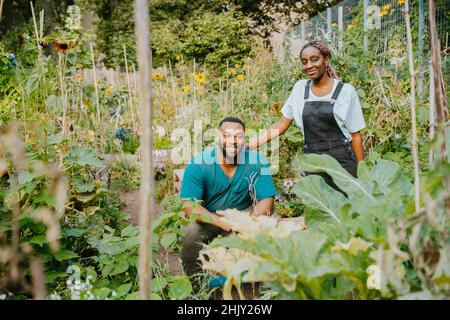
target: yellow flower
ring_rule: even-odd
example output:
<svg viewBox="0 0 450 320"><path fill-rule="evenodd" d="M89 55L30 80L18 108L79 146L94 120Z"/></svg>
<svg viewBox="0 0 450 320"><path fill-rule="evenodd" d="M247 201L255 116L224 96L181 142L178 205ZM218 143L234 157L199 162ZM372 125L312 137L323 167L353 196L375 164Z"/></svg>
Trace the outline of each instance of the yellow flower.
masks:
<svg viewBox="0 0 450 320"><path fill-rule="evenodd" d="M80 73L76 73L75 77L77 81L82 81L83 79L83 75Z"/></svg>
<svg viewBox="0 0 450 320"><path fill-rule="evenodd" d="M105 94L108 95L112 93L112 90L109 88L108 87L105 91Z"/></svg>
<svg viewBox="0 0 450 320"><path fill-rule="evenodd" d="M97 86L102 86L103 84L104 83L100 80L99 80L96 82Z"/></svg>
<svg viewBox="0 0 450 320"><path fill-rule="evenodd" d="M181 60L181 55L176 55L176 60L179 61Z"/></svg>
<svg viewBox="0 0 450 320"><path fill-rule="evenodd" d="M398 0L397 3L399 5L403 5L405 1L403 0Z"/></svg>
<svg viewBox="0 0 450 320"><path fill-rule="evenodd" d="M109 87L111 87L111 88L115 85L113 83L109 83Z"/></svg>
<svg viewBox="0 0 450 320"><path fill-rule="evenodd" d="M155 79L159 80L163 79L163 74L161 73L152 73L152 78Z"/></svg>
<svg viewBox="0 0 450 320"><path fill-rule="evenodd" d="M246 69L246 64L244 64L243 67L243 69Z"/></svg>
<svg viewBox="0 0 450 320"><path fill-rule="evenodd" d="M230 73L232 74L230 75L236 75L237 74L236 70L232 69Z"/></svg>
<svg viewBox="0 0 450 320"><path fill-rule="evenodd" d="M379 16L382 17L386 15L387 14L389 13L385 10L384 10L380 12Z"/></svg>
<svg viewBox="0 0 450 320"><path fill-rule="evenodd" d="M190 92L190 86L188 85L186 85L183 90L185 92L183 93L187 93L186 94Z"/></svg>
<svg viewBox="0 0 450 320"><path fill-rule="evenodd" d="M240 81L244 81L242 80L244 79L242 74L238 74L240 75L237 75L237 79Z"/></svg>
<svg viewBox="0 0 450 320"><path fill-rule="evenodd" d="M235 64L235 68L238 69L240 68L240 65L239 64Z"/></svg>
<svg viewBox="0 0 450 320"><path fill-rule="evenodd" d="M196 80L201 84L203 84L205 81L205 75L202 73L198 73L196 76Z"/></svg>
<svg viewBox="0 0 450 320"><path fill-rule="evenodd" d="M391 8L391 4L385 4L387 5L383 6L383 10L389 10Z"/></svg>

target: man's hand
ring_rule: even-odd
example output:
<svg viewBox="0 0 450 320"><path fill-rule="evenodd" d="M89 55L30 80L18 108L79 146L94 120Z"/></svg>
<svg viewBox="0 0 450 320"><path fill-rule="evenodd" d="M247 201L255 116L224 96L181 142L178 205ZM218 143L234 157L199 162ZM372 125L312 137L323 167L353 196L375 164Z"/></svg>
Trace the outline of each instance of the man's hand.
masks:
<svg viewBox="0 0 450 320"><path fill-rule="evenodd" d="M274 202L274 198L273 197L269 198L263 199L259 201L254 209L251 213L251 217L252 216L256 217L260 215L265 215L270 216L272 213Z"/></svg>
<svg viewBox="0 0 450 320"><path fill-rule="evenodd" d="M205 220L200 217L196 219L197 222L206 223L208 223L220 228L225 231L227 232L231 232L232 231L231 227L220 220L220 216L209 211L204 207L200 205L197 206L196 205L194 209L186 200L183 204L183 210L185 214L186 217L188 217L193 213L200 214L205 216L208 217L208 221Z"/></svg>

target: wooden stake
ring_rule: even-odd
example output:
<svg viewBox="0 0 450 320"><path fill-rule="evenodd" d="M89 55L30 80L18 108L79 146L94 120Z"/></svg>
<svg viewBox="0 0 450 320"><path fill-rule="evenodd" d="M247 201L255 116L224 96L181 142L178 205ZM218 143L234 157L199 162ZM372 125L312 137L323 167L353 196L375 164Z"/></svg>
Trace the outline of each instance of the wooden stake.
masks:
<svg viewBox="0 0 450 320"><path fill-rule="evenodd" d="M139 133L139 127L136 127L135 117L134 113L134 109L132 100L131 83L128 66L127 58L127 54L125 44L123 44L123 49L125 61L126 74L127 80L127 84L129 101L129 105L130 107L132 120L133 126L137 131L138 135Z"/></svg>
<svg viewBox="0 0 450 320"><path fill-rule="evenodd" d="M34 2L30 1L30 5L32 14L34 29L36 39L36 43L38 48L39 53L40 53L42 49L39 43L39 33L38 31L36 18L34 10L33 3Z"/></svg>
<svg viewBox="0 0 450 320"><path fill-rule="evenodd" d="M63 108L62 131L64 135L67 133L67 108L65 96L65 91L64 70L64 60L63 55L60 51L58 55L59 79L60 77L60 90L61 100Z"/></svg>
<svg viewBox="0 0 450 320"><path fill-rule="evenodd" d="M172 94L173 98L174 108L175 112L177 112L177 103L175 91L175 84L174 80L172 66L171 67L171 62L169 59L169 66L171 81Z"/></svg>
<svg viewBox="0 0 450 320"><path fill-rule="evenodd" d="M140 231L139 264L138 268L139 272L139 290L140 298L144 300L149 299L151 287L150 286L152 274L151 265L152 260L151 231L151 214L154 209L154 183L152 151L153 141L151 100L152 96L152 85L150 76L152 68L151 63L152 59L150 45L150 31L149 10L147 0L135 0L135 16L136 48L140 80L141 118L142 123L141 126L142 133L140 138L141 142L140 150L142 163L141 168L141 196L140 219L139 225Z"/></svg>
<svg viewBox="0 0 450 320"><path fill-rule="evenodd" d="M3 8L4 0L0 0L0 23L2 18L2 14Z"/></svg>
<svg viewBox="0 0 450 320"><path fill-rule="evenodd" d="M420 186L419 167L419 163L417 147L417 141L416 118L416 108L415 85L415 72L413 56L413 51L411 29L409 11L409 1L405 1L405 19L407 35L407 44L409 65L410 81L411 90L410 95L410 100L412 127L412 152L414 172L414 187L415 209L417 213L420 209Z"/></svg>
<svg viewBox="0 0 450 320"><path fill-rule="evenodd" d="M429 0L429 36L430 36L432 65L433 72L430 76L434 86L434 96L435 118L435 131L440 137L441 141L440 145L441 151L441 159L444 163L448 161L445 137L445 124L448 119L448 109L445 86L442 71L441 50L439 40L437 34L435 11L435 4L434 0Z"/></svg>
<svg viewBox="0 0 450 320"><path fill-rule="evenodd" d="M96 69L94 55L92 42L91 41L90 46L91 60L92 64L94 80L95 93L96 99L97 119L99 127L101 124L100 108L99 103L98 86L97 82Z"/></svg>

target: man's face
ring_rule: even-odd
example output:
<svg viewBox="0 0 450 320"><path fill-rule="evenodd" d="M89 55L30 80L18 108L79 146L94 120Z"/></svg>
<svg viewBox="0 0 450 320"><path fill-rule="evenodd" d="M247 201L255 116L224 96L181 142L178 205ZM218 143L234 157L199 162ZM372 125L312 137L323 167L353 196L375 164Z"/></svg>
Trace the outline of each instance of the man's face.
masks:
<svg viewBox="0 0 450 320"><path fill-rule="evenodd" d="M237 157L240 151L243 149L245 140L245 132L243 127L241 124L232 122L224 122L219 129L219 146L228 163L237 163Z"/></svg>

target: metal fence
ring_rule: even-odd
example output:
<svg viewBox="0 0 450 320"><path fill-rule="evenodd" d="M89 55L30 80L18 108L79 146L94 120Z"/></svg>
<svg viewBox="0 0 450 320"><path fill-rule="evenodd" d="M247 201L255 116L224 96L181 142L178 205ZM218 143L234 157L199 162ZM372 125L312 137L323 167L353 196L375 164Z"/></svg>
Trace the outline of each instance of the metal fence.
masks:
<svg viewBox="0 0 450 320"><path fill-rule="evenodd" d="M405 0L366 0L362 1L352 0L345 0L340 3L314 16L298 25L292 27L285 33L282 53L284 54L283 60L297 57L303 44L314 39L326 40L337 52L345 46L345 39L341 35L345 29L352 28L356 20L360 18L366 32L363 46L368 50L375 51L378 63L386 64L385 53L397 46L405 50L406 30L403 9ZM412 23L415 49L419 52L426 52L428 47L427 28L427 5L426 0L413 0L410 6L410 14L413 18ZM436 5L436 21L442 50L449 47L450 20L450 0L437 0Z"/></svg>

